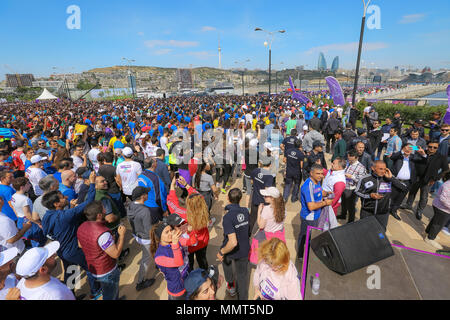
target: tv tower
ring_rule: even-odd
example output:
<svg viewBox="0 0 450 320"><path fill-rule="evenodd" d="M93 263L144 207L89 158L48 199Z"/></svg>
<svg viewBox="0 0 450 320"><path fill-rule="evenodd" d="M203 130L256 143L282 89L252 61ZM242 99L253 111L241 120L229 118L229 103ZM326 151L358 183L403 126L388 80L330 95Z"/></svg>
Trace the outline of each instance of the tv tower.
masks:
<svg viewBox="0 0 450 320"><path fill-rule="evenodd" d="M221 54L220 39L220 35L219 33L218 40L218 49L219 65L219 69L221 69Z"/></svg>

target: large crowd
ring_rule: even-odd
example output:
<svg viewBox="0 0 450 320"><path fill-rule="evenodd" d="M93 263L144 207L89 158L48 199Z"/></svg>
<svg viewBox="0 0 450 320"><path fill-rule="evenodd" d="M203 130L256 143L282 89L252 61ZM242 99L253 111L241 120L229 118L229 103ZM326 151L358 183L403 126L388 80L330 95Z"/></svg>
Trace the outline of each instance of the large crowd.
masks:
<svg viewBox="0 0 450 320"><path fill-rule="evenodd" d="M427 135L421 119L406 129L399 112L391 119L380 119L375 108L369 105L362 113L355 107L346 108L325 103L302 105L286 95L270 96L173 97L169 98L87 102L53 101L8 103L0 105L0 299L17 300L66 300L81 299L71 276L74 269L85 271L90 291L89 299L126 299L119 291L120 276L126 265L122 262L131 253L125 242L126 232L131 232L142 253L135 287L137 291L150 290L159 271L165 276L169 300L214 300L218 288L224 284L228 294L242 300L302 300L299 274L293 261L303 259L307 226L319 226L320 216L332 214L340 224L355 222L357 200L361 199L360 220L373 215L386 231L390 217L400 220L398 209L411 210L420 221L432 193L434 214L425 231L424 240L438 250L443 248L435 239L440 231L449 234L450 209L449 148L450 125L443 122L441 114L435 113ZM223 267L223 275L207 256L211 228L217 223L210 211L221 193L227 198L222 221L223 243L214 254ZM295 252L287 248L285 236L286 204L289 200L298 206L301 225ZM64 281L51 275L60 260L64 268ZM253 298L247 295L250 283L255 287ZM242 188L231 187L237 179L242 179ZM256 267L251 282L248 275L251 267ZM127 220L132 230L123 226ZM420 189L419 201L413 206Z"/></svg>

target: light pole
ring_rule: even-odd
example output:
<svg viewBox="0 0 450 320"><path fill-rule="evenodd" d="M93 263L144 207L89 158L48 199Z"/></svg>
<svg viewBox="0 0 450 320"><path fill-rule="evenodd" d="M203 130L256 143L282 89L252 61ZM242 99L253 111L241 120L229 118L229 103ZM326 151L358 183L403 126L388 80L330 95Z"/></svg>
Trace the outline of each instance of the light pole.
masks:
<svg viewBox="0 0 450 320"><path fill-rule="evenodd" d="M242 74L241 72L242 78L242 95L245 96L244 85L244 74L245 70L244 65L245 63L250 62L250 59L246 59L245 61L241 62L235 61L235 64L242 65Z"/></svg>
<svg viewBox="0 0 450 320"><path fill-rule="evenodd" d="M123 57L122 56L122 60L126 61L127 62L128 70L128 75L132 92L133 98L137 97L136 96L135 93L135 89L133 85L133 81L132 74L130 68L132 62L136 62L135 61L134 59L130 59Z"/></svg>
<svg viewBox="0 0 450 320"><path fill-rule="evenodd" d="M267 31L263 29L259 28L255 28L255 31L262 31L266 33L270 36L269 42L267 41L264 42L265 47L269 46L269 97L270 99L271 89L271 48L274 36L274 35L276 32L281 33L285 33L285 30L273 31Z"/></svg>
<svg viewBox="0 0 450 320"><path fill-rule="evenodd" d="M366 0L363 0L364 9L363 11L363 15L362 19L360 36L358 53L357 60L355 75L355 79L352 98L352 105L355 105L356 97L356 93L358 84L358 80L360 63L362 48L364 32L366 16L366 12L371 0L367 0L367 4L366 5Z"/></svg>

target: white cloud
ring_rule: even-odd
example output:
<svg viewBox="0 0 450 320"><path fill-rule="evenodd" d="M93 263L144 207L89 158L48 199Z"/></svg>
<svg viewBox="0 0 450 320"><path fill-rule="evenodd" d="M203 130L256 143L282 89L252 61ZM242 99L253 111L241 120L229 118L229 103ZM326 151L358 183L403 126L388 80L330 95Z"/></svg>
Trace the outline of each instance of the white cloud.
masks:
<svg viewBox="0 0 450 320"><path fill-rule="evenodd" d="M137 34L140 36L144 36L144 32L138 32Z"/></svg>
<svg viewBox="0 0 450 320"><path fill-rule="evenodd" d="M197 51L195 52L188 52L187 54L191 56L193 56L199 59L207 59L211 57L217 56L217 54L216 53L212 53L207 51Z"/></svg>
<svg viewBox="0 0 450 320"><path fill-rule="evenodd" d="M359 42L354 42L350 43L340 43L314 47L305 52L309 55L316 53L322 52L326 53L330 51L350 52L354 52L358 50ZM363 44L363 51L371 51L380 50L388 47L388 44L381 42L369 42Z"/></svg>
<svg viewBox="0 0 450 320"><path fill-rule="evenodd" d="M175 47L181 48L190 47L195 47L199 45L199 43L195 41L188 41L168 40L148 40L144 42L145 46L152 48L164 46Z"/></svg>
<svg viewBox="0 0 450 320"><path fill-rule="evenodd" d="M401 24L406 24L415 23L421 21L425 16L425 14L410 14L412 15L407 15L403 16L401 20L398 22Z"/></svg>
<svg viewBox="0 0 450 320"><path fill-rule="evenodd" d="M208 26L203 26L201 30L203 32L214 31L218 30L214 27Z"/></svg>
<svg viewBox="0 0 450 320"><path fill-rule="evenodd" d="M173 49L167 48L162 48L164 49L160 49L153 52L154 55L165 55L170 53L174 50Z"/></svg>

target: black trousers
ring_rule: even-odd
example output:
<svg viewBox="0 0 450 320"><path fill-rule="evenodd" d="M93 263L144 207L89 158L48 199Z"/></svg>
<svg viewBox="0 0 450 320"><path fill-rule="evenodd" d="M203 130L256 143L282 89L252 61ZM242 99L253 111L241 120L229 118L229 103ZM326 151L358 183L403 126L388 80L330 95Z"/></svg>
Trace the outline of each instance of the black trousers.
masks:
<svg viewBox="0 0 450 320"><path fill-rule="evenodd" d="M194 254L196 258L199 268L206 270L208 269L208 264L206 256L207 246L203 248L191 253L188 255L189 261L189 266L191 271L193 270L194 264Z"/></svg>
<svg viewBox="0 0 450 320"><path fill-rule="evenodd" d="M425 231L428 233L428 239L433 240L435 239L438 234L443 228L450 220L450 214L447 213L433 206L434 214Z"/></svg>
<svg viewBox="0 0 450 320"><path fill-rule="evenodd" d="M249 238L251 237L253 229L256 223L257 219L257 215L259 204L256 205L252 204L250 212L249 223Z"/></svg>
<svg viewBox="0 0 450 320"><path fill-rule="evenodd" d="M345 189L341 199L342 200L341 215L346 218L348 212L349 216L348 222L354 222L355 218L356 206L357 196L354 191L355 190L351 190Z"/></svg>
<svg viewBox="0 0 450 320"><path fill-rule="evenodd" d="M334 146L335 141L335 137L334 134L328 134L327 132L326 137L326 152L329 153L330 153L330 150L332 150ZM330 143L330 139L331 141L331 146Z"/></svg>
<svg viewBox="0 0 450 320"><path fill-rule="evenodd" d="M406 196L408 192L408 190L404 191L395 187L396 186L392 186L391 199L390 213L396 213ZM406 184L409 190L410 185L410 181L401 181Z"/></svg>
<svg viewBox="0 0 450 320"><path fill-rule="evenodd" d="M407 205L412 207L414 201L417 194L420 188L420 197L419 201L416 212L422 213L426 207L428 199L428 194L430 190L431 186L428 185L428 183L424 184L422 182L418 181L416 183L412 184L411 188L409 192L407 201Z"/></svg>
<svg viewBox="0 0 450 320"><path fill-rule="evenodd" d="M352 130L356 130L356 123L357 119L355 118L350 118L349 123L351 124L352 128Z"/></svg>
<svg viewBox="0 0 450 320"><path fill-rule="evenodd" d="M384 213L386 214L379 214L375 215L375 217L383 228L386 231L389 218L389 213ZM361 219L374 215L373 213L361 209L360 215L360 219Z"/></svg>
<svg viewBox="0 0 450 320"><path fill-rule="evenodd" d="M225 277L225 281L230 284L236 280L236 284L238 296L238 300L248 300L248 289L249 285L248 276L248 266L249 264L248 257L244 257L237 259L226 259L230 263L228 264L225 263L225 257L222 263ZM235 267L235 272L234 274L232 265L234 261Z"/></svg>

